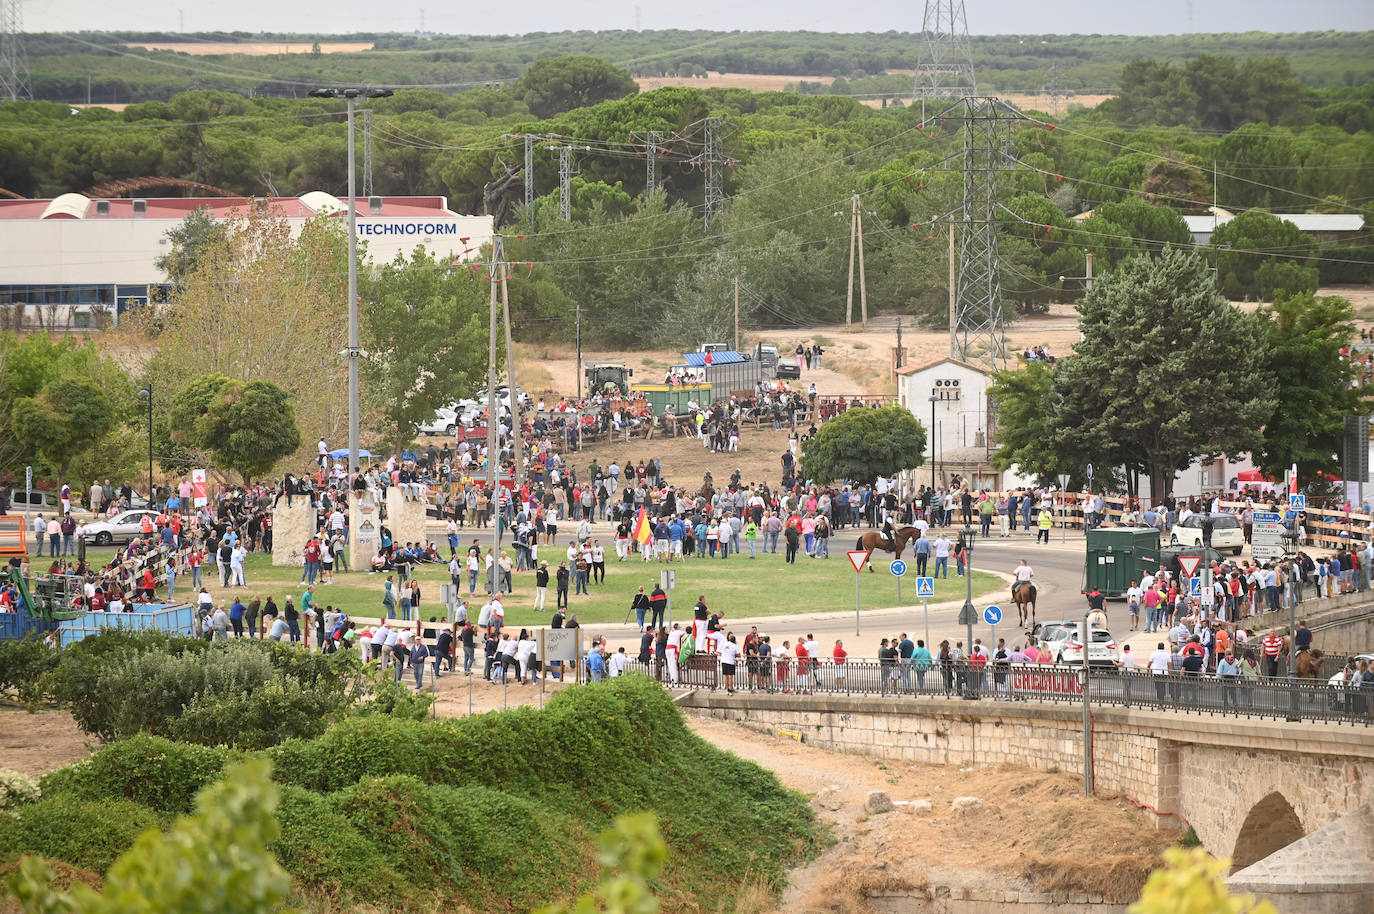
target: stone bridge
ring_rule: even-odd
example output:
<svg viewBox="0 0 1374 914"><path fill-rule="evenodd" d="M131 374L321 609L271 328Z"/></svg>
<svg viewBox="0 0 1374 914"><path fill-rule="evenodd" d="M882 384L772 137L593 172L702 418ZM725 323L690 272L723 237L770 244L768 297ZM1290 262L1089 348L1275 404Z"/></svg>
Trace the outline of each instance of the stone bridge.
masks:
<svg viewBox="0 0 1374 914"><path fill-rule="evenodd" d="M1190 825L1210 852L1233 860L1233 870L1241 870L1374 802L1374 727L1224 717L1155 710L1101 707L1093 709L1091 762L1098 796L1121 794L1153 813L1158 827L1179 828ZM767 732L794 731L810 744L893 760L963 766L1008 764L1030 768L1083 772L1082 706L1034 702L969 702L955 699L727 694L699 691L680 696L679 705ZM1317 898L1307 886L1297 907L1272 894L1283 910L1311 912L1365 909L1374 901L1374 885L1348 873L1327 885L1331 898Z"/></svg>

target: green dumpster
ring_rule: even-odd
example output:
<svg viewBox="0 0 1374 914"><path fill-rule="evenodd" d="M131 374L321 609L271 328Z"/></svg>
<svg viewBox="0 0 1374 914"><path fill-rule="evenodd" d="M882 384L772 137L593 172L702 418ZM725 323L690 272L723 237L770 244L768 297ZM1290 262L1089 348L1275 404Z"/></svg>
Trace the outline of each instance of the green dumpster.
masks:
<svg viewBox="0 0 1374 914"><path fill-rule="evenodd" d="M1158 530L1148 527L1100 527L1087 532L1087 541L1083 591L1087 592L1096 589L1110 597L1124 596L1133 581L1139 582L1145 574L1158 570L1160 561L1160 536Z"/></svg>

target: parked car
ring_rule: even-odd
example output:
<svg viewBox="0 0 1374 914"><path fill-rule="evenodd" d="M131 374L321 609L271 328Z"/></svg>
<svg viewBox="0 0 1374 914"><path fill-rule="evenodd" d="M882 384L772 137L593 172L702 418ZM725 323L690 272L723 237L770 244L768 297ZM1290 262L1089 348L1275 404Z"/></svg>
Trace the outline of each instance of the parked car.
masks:
<svg viewBox="0 0 1374 914"><path fill-rule="evenodd" d="M1048 649L1056 663L1079 664L1083 663L1083 648L1080 623L1076 621L1037 623L1031 634L1039 640L1042 650ZM1114 667L1120 657L1113 635L1107 630L1099 627L1091 629L1088 652L1090 665Z"/></svg>
<svg viewBox="0 0 1374 914"><path fill-rule="evenodd" d="M1239 518L1230 514L1216 514L1210 516L1213 521L1213 529L1211 546L1219 551L1230 549L1233 555L1240 555L1244 546L1243 530ZM1172 527L1170 539L1171 545L1200 546L1203 542L1203 521L1210 515L1195 514Z"/></svg>
<svg viewBox="0 0 1374 914"><path fill-rule="evenodd" d="M433 418L427 422L422 423L416 428L419 434L454 436L460 421L457 413L448 407L440 407Z"/></svg>
<svg viewBox="0 0 1374 914"><path fill-rule="evenodd" d="M131 510L123 512L108 520L95 522L85 526L85 537L96 545L105 546L117 543L126 543L140 536L143 517L156 519L156 512L146 510Z"/></svg>
<svg viewBox="0 0 1374 914"><path fill-rule="evenodd" d="M498 403L509 408L511 404L510 393L508 385L498 385L496 389L496 395ZM533 406L533 402L529 394L521 389L517 388L517 393L522 410L530 410ZM473 398L481 408L485 409L488 398L487 392L485 389L475 394Z"/></svg>
<svg viewBox="0 0 1374 914"><path fill-rule="evenodd" d="M27 509L33 512L61 512L60 492L54 491L34 489L28 492L23 487L9 489L10 510L15 513L22 513Z"/></svg>

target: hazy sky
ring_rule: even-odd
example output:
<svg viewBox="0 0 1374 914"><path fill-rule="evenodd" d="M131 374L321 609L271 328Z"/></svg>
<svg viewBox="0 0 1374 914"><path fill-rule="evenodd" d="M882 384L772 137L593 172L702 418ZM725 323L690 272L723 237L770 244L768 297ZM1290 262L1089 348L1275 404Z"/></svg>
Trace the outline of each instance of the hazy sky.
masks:
<svg viewBox="0 0 1374 914"><path fill-rule="evenodd" d="M25 29L31 31L128 30L290 32L332 34L359 31L413 32L422 28L434 32L469 34L506 34L575 29L635 28L678 28L733 30L794 29L835 32L920 30L924 0L852 0L838 3L831 0L703 0L683 3L565 0L526 0L512 4L458 3L435 0L331 0L237 0L230 2L199 0L28 0L24 3ZM1170 0L1142 3L1107 0L1053 0L1037 3L1020 0L965 0L971 34L1109 33L1116 34L1165 34L1185 32L1363 30L1374 28L1374 3L1369 0Z"/></svg>

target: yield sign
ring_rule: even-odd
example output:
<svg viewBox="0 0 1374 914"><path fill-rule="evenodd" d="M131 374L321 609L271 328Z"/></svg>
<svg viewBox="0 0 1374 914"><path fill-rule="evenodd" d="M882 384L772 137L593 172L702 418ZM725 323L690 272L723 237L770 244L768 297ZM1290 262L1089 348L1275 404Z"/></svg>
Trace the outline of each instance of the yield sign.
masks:
<svg viewBox="0 0 1374 914"><path fill-rule="evenodd" d="M848 551L846 554L856 573L861 571L868 560L869 554L866 550L859 550L855 551Z"/></svg>
<svg viewBox="0 0 1374 914"><path fill-rule="evenodd" d="M1178 561L1186 577L1191 578L1196 577L1198 568L1202 560L1202 556L1179 556Z"/></svg>

